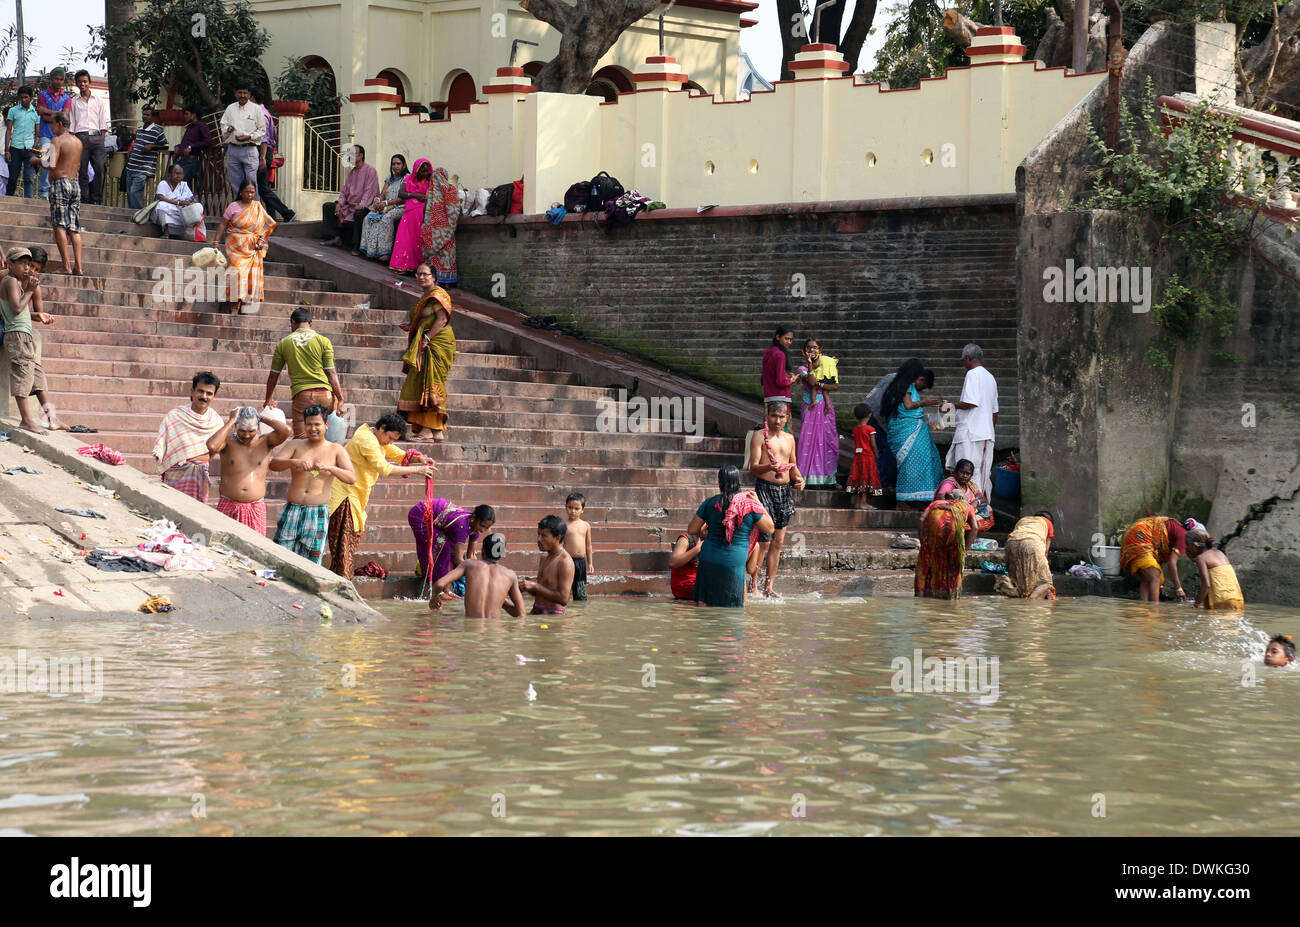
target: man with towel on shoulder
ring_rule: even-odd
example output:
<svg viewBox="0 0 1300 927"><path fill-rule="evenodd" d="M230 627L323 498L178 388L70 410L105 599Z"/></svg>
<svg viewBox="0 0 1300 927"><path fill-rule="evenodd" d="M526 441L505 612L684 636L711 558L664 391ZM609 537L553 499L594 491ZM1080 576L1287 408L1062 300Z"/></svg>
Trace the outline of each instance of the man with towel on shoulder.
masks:
<svg viewBox="0 0 1300 927"><path fill-rule="evenodd" d="M219 379L211 372L199 372L192 378L191 404L172 409L163 419L153 451L163 482L207 505L210 488L208 440L223 426L222 418L210 407L220 385Z"/></svg>

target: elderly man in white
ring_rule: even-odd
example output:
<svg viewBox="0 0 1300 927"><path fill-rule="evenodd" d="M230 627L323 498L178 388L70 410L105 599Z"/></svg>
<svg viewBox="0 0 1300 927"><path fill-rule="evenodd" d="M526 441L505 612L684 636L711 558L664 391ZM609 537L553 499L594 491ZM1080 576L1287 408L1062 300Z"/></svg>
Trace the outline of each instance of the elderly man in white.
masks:
<svg viewBox="0 0 1300 927"><path fill-rule="evenodd" d="M952 443L944 463L949 470L955 469L957 462L964 459L969 460L974 464L974 478L979 488L988 498L992 498L991 474L993 461L995 430L999 408L996 378L983 366L983 353L981 347L972 343L963 348L962 357L966 372L960 400L955 403L957 422Z"/></svg>

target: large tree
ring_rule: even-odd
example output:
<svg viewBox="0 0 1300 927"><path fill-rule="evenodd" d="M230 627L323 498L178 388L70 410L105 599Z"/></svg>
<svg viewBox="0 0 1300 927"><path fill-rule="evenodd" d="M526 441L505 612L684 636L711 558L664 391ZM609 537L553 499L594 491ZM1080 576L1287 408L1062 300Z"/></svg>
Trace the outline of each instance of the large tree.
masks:
<svg viewBox="0 0 1300 927"><path fill-rule="evenodd" d="M228 3L218 0L147 0L136 4L135 16L123 23L108 21L103 29L95 30L98 40L95 58L120 62L120 74L114 75L127 89L125 95L134 101L151 100L163 104L173 95L174 101L197 102L214 109L233 98L233 84L242 79L250 79L270 40L267 31L258 26L252 10L245 0ZM134 53L123 53L134 47Z"/></svg>
<svg viewBox="0 0 1300 927"><path fill-rule="evenodd" d="M137 51L133 42L121 41L108 50L106 61L110 98L110 118L117 123L133 123L135 115L134 101L130 93L131 87L128 76L131 71L130 63ZM116 30L130 23L135 14L135 0L104 0L105 29Z"/></svg>
<svg viewBox="0 0 1300 927"><path fill-rule="evenodd" d="M823 43L833 44L850 64L850 73L857 70L863 44L870 33L877 9L877 0L855 0L853 12L846 27L842 30L845 10L850 0L839 0L821 11L816 37ZM789 65L803 45L813 42L813 14L819 0L776 0L778 26L781 32L783 50L781 80L793 80L794 74Z"/></svg>
<svg viewBox="0 0 1300 927"><path fill-rule="evenodd" d="M520 6L536 18L562 33L558 54L544 65L536 77L536 86L540 91L579 94L585 93L592 79L596 65L627 28L659 7L659 0L577 0L573 5L560 0L521 0Z"/></svg>

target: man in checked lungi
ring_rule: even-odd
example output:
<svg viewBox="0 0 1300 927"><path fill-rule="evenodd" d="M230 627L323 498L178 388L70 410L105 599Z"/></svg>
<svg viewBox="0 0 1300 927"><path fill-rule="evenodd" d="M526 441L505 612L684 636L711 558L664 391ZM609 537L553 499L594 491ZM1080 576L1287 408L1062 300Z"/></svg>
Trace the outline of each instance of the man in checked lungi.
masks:
<svg viewBox="0 0 1300 927"><path fill-rule="evenodd" d="M220 386L220 380L211 372L199 372L192 378L190 405L173 408L163 419L153 451L163 483L207 504L210 488L208 439L222 427L222 419L212 408L212 402Z"/></svg>

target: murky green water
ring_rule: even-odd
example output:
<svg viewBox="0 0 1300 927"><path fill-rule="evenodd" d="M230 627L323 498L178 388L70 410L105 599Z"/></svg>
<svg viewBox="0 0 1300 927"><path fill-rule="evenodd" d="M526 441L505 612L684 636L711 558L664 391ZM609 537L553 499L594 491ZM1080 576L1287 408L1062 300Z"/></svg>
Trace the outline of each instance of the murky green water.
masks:
<svg viewBox="0 0 1300 927"><path fill-rule="evenodd" d="M330 627L311 622L213 627L149 617L138 624L0 622L0 658L102 657L102 700L28 692L0 694L0 832L40 834L1293 834L1299 831L1300 672L1262 666L1264 632L1300 632L1300 611L1253 606L1246 621L1216 619L1186 608L1092 599L1040 604L978 597L946 604L887 598L827 602L815 599L705 612L667 601L595 602L567 617L489 622L429 618L415 605L398 605L387 624ZM891 660L921 656L998 658L997 692L896 692ZM542 662L516 665L516 653Z"/></svg>

